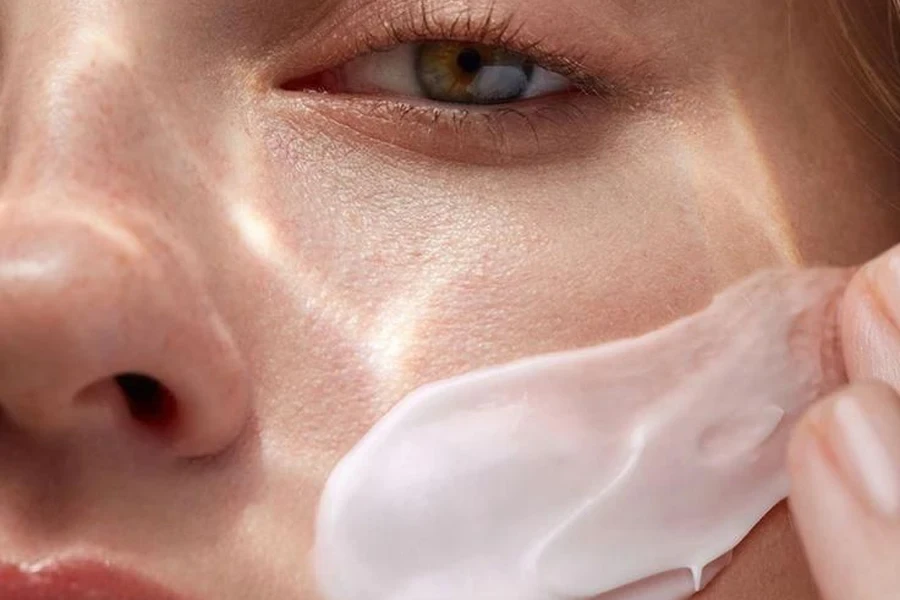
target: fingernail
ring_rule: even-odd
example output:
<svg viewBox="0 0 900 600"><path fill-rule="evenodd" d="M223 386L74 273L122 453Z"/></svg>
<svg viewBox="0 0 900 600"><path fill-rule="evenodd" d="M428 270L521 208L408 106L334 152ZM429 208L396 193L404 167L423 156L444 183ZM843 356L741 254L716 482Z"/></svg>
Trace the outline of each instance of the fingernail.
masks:
<svg viewBox="0 0 900 600"><path fill-rule="evenodd" d="M881 402L868 402L864 405L854 394L847 392L840 395L833 404L829 421L829 442L845 481L870 508L885 517L893 518L900 516L900 416L891 399L881 399Z"/></svg>

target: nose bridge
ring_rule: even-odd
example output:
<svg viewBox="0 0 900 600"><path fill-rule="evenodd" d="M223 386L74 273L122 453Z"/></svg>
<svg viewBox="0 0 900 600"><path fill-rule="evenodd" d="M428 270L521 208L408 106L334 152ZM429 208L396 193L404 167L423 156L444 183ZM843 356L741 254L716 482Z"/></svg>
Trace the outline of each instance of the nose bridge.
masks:
<svg viewBox="0 0 900 600"><path fill-rule="evenodd" d="M151 176L162 168L157 162L164 160L174 162L171 152L179 147L171 143L164 87L157 82L149 60L138 48L138 36L130 35L124 20L115 18L115 3L107 3L110 13L101 18L85 18L76 6L70 15L44 30L27 35L10 26L12 39L4 40L7 51L4 57L3 93L0 107L6 167L6 183L30 184L36 181L70 179L92 188L103 187L106 192L124 186L143 189L147 196L147 184L172 179Z"/></svg>
<svg viewBox="0 0 900 600"><path fill-rule="evenodd" d="M0 106L0 395L0 437L5 424L42 439L86 431L86 415L100 414L111 435L133 431L132 421L145 422L144 408L165 409L167 446L180 455L200 456L219 452L240 434L248 417L250 386L242 356L210 290L212 279L197 250L212 237L187 231L185 224L214 217L215 179L200 169L211 153L192 133L214 123L197 123L191 103L176 97L163 69L153 67L153 57L117 15L126 0L0 2L0 8L14 6L3 42ZM59 6L45 29L28 6Z"/></svg>

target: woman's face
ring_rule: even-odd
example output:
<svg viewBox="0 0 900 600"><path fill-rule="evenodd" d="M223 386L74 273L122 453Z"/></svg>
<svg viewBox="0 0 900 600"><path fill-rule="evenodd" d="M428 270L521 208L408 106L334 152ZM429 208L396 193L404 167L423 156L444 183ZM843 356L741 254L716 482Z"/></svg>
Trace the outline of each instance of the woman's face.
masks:
<svg viewBox="0 0 900 600"><path fill-rule="evenodd" d="M870 132L881 127L841 57L821 1L535 0L0 0L0 506L0 560L18 564L68 557L106 561L202 599L317 598L308 564L317 499L332 467L393 404L420 384L522 356L589 345L646 331L702 307L719 288L763 266L787 263L856 263L891 245L900 230L900 169ZM732 567L705 595L711 600L814 597L784 511L776 510L739 551ZM501 104L460 105L458 81L478 71L478 62L502 63ZM530 60L477 46L474 54L449 39L518 51Z"/></svg>

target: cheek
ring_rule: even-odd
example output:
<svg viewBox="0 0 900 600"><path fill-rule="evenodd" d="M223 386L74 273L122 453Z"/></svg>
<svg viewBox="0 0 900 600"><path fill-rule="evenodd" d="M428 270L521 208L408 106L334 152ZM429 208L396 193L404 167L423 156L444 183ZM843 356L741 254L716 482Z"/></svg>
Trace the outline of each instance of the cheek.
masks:
<svg viewBox="0 0 900 600"><path fill-rule="evenodd" d="M743 164L721 165L722 148L697 146L671 135L660 141L659 123L651 123L618 140L604 155L576 164L487 170L422 167L333 141L334 136L288 130L277 124L266 134L268 162L258 181L279 182L266 190L266 209L279 241L279 308L284 314L280 335L295 334L277 345L298 368L280 378L308 391L314 382L319 405L345 407L348 398L356 398L345 413L332 412L333 420L316 426L354 436L414 387L468 370L529 355L590 345L651 330L704 306L716 290L761 267L790 261L790 243L771 228L772 198L754 191L766 189Z"/></svg>
<svg viewBox="0 0 900 600"><path fill-rule="evenodd" d="M312 457L327 449L325 463L337 457L404 395L420 385L477 368L535 354L587 346L652 330L705 306L717 290L763 267L804 261L800 250L813 234L792 216L805 197L792 194L785 178L796 166L766 159L760 133L728 116L720 123L711 118L703 131L683 129L662 118L631 123L600 152L575 162L490 169L427 163L360 140L357 145L326 130L299 130L279 122L267 123L252 192L273 233L276 247L260 254L269 308L254 316L269 320L259 336L259 355L267 355L260 381L281 386L267 395L273 430L303 440Z"/></svg>
<svg viewBox="0 0 900 600"><path fill-rule="evenodd" d="M802 547L791 522L791 517L786 503L781 503L772 510L736 549L732 563L696 600L757 600L761 598L776 600L811 600L819 597L815 584L809 572ZM760 573L765 573L766 577L760 577Z"/></svg>
<svg viewBox="0 0 900 600"><path fill-rule="evenodd" d="M548 241L538 244L523 243L512 257L508 248L487 247L484 258L471 272L463 273L446 282L432 303L403 365L405 379L421 383L530 355L588 346L654 329L705 304L714 285L702 248L696 240L664 236L647 237L638 232L606 241L592 232L581 235L559 231Z"/></svg>
<svg viewBox="0 0 900 600"><path fill-rule="evenodd" d="M407 378L422 382L528 355L586 346L649 331L702 308L719 289L763 267L796 262L794 241L774 218L780 208L777 196L764 194L764 181L743 163L722 164L722 147L687 146L674 139L656 143L647 131L610 153L618 158L586 167L562 168L523 183L521 178L510 178L491 186L519 203L514 219L524 230L513 247L487 239L482 262L448 282L430 307L429 316L406 363ZM580 173L587 167L592 176L588 182ZM743 156L733 149L728 155Z"/></svg>

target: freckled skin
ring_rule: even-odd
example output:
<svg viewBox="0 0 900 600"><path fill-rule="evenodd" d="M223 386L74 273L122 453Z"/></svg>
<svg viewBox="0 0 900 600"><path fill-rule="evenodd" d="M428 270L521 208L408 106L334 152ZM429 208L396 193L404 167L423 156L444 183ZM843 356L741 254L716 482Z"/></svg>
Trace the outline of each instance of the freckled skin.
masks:
<svg viewBox="0 0 900 600"><path fill-rule="evenodd" d="M898 163L861 126L885 131L831 41L832 25L816 0L780 2L705 0L683 3L566 0L548 5L509 0L492 3L494 14L529 17L521 33L576 44L604 70L619 71L642 93L617 103L581 98L573 111L547 113L527 126L514 116L502 122L510 156L491 142L497 133L471 120L464 126L362 110L363 100L299 99L274 91L286 78L322 69L374 24L409 13L388 2L314 6L312 0L149 2L0 0L0 504L0 561L35 561L64 555L111 560L199 598L319 600L308 567L317 501L331 468L407 392L427 382L529 355L581 347L649 331L704 306L716 291L762 267L780 264L859 264L897 241L900 215L888 200L900 192ZM702 597L706 600L812 600L815 595L785 512L779 510L738 550L734 564ZM130 420L113 377L125 370L156 376L177 394L179 421L171 432L147 431ZM448 12L468 4L441 3Z"/></svg>

